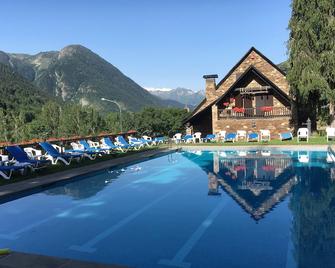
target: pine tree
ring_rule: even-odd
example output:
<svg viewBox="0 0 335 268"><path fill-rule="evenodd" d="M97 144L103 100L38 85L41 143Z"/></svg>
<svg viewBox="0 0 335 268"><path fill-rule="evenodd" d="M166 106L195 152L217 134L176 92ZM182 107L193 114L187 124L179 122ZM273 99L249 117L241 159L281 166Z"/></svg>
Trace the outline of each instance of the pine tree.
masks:
<svg viewBox="0 0 335 268"><path fill-rule="evenodd" d="M289 50L289 62L290 68L287 77L291 87L291 93L296 103L293 115L296 128L309 117L312 119L314 129L316 126L317 112L324 101L335 100L334 86L334 17L335 1L323 0L293 0L292 5L292 16L289 24L290 34L290 38L288 46Z"/></svg>

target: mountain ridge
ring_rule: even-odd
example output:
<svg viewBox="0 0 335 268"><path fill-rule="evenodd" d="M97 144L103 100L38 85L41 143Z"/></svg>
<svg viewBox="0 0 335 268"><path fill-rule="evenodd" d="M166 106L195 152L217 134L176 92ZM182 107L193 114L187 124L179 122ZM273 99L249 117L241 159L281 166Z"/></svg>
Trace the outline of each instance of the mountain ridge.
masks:
<svg viewBox="0 0 335 268"><path fill-rule="evenodd" d="M8 65L18 73L44 92L51 96L61 97L65 101L71 101L82 104L83 106L88 105L103 111L118 109L109 103L101 102L101 97L118 101L125 110L137 111L146 106L161 107L183 107L180 103L174 101L164 100L152 95L130 78L122 73L119 69L89 49L81 45L70 45L63 48L59 51L52 51L40 52L34 55L22 53L7 53L0 50L0 63Z"/></svg>

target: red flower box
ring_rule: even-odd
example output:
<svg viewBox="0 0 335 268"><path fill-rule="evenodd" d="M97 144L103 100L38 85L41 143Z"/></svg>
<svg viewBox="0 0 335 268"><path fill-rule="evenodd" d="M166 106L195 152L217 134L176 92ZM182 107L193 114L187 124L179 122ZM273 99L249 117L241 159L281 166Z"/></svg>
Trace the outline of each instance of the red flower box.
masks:
<svg viewBox="0 0 335 268"><path fill-rule="evenodd" d="M239 107L234 107L233 110L234 112L239 113L244 113L245 112L245 108Z"/></svg>
<svg viewBox="0 0 335 268"><path fill-rule="evenodd" d="M261 111L265 112L269 112L273 110L273 107L271 106L263 106L259 108Z"/></svg>

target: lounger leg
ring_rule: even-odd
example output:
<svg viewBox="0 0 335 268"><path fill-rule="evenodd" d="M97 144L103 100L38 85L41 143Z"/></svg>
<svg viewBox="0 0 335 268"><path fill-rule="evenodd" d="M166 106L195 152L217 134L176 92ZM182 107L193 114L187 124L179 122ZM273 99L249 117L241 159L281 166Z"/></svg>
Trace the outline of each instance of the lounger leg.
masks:
<svg viewBox="0 0 335 268"><path fill-rule="evenodd" d="M8 180L10 179L12 174L12 170L11 169L8 175L1 171L0 172L0 176L5 179Z"/></svg>

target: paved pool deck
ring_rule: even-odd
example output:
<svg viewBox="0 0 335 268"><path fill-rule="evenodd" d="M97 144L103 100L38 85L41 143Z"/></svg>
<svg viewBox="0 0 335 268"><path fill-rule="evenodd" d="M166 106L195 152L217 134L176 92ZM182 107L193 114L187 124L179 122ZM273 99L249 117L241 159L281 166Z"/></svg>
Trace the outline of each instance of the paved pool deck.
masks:
<svg viewBox="0 0 335 268"><path fill-rule="evenodd" d="M90 262L86 262L69 259L58 258L34 254L30 254L18 252L12 252L11 254L2 256L0 258L0 267L3 268L129 268L129 267L117 265L109 265Z"/></svg>

